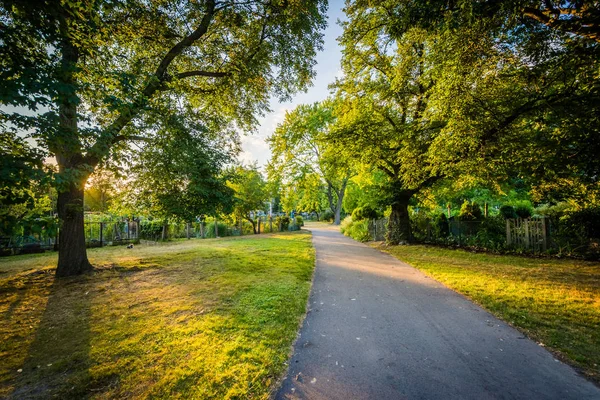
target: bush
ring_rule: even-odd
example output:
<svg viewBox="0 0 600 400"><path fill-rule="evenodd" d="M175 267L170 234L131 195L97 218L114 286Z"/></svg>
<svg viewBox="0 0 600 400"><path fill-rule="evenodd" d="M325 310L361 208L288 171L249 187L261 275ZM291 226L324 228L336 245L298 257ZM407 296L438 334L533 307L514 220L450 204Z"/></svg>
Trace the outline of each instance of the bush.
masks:
<svg viewBox="0 0 600 400"><path fill-rule="evenodd" d="M459 217L461 221L478 221L482 220L483 216L482 210L479 205L475 202L471 202L465 201L461 207Z"/></svg>
<svg viewBox="0 0 600 400"><path fill-rule="evenodd" d="M505 219L512 219L517 218L517 215L515 211L514 207L513 207L509 205L502 205L499 210L500 215Z"/></svg>
<svg viewBox="0 0 600 400"><path fill-rule="evenodd" d="M275 218L274 225L275 223L277 227L280 227L281 231L287 231L289 227L290 223L290 218L287 216L279 216Z"/></svg>
<svg viewBox="0 0 600 400"><path fill-rule="evenodd" d="M296 217L295 215L295 223L300 227L304 226L304 224L303 217L301 215L297 215Z"/></svg>
<svg viewBox="0 0 600 400"><path fill-rule="evenodd" d="M533 209L531 205L529 204L524 203L520 203L516 205L515 204L514 210L517 216L524 219L529 218L533 215Z"/></svg>
<svg viewBox="0 0 600 400"><path fill-rule="evenodd" d="M370 219L376 219L380 218L380 216L378 212L374 209L367 205L365 205L365 206L354 209L352 213L352 220L357 221L365 219L369 220Z"/></svg>
<svg viewBox="0 0 600 400"><path fill-rule="evenodd" d="M364 242L371 240L368 228L369 221L365 219L356 221L354 221L350 215L342 221L341 226L341 232L345 235L350 237L357 241Z"/></svg>
<svg viewBox="0 0 600 400"><path fill-rule="evenodd" d="M448 237L450 232L449 229L449 223L445 213L440 213L435 220L435 236L436 236L443 239Z"/></svg>
<svg viewBox="0 0 600 400"><path fill-rule="evenodd" d="M334 219L334 213L330 210L325 210L321 215L321 220L324 221L332 222Z"/></svg>
<svg viewBox="0 0 600 400"><path fill-rule="evenodd" d="M205 237L210 238L214 238L216 237L215 226L215 222L210 222L206 224L206 226ZM219 237L230 236L230 233L228 228L227 225L221 222L218 222L218 233Z"/></svg>

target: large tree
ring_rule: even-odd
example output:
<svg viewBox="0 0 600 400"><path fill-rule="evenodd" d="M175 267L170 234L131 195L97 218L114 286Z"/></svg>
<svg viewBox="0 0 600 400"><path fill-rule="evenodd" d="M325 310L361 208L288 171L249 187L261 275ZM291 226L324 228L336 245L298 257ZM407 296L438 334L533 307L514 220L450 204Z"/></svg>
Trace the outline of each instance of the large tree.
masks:
<svg viewBox="0 0 600 400"><path fill-rule="evenodd" d="M438 158L447 160L443 168L468 174L478 170L493 179L502 181L515 177L528 181L537 200L552 201L571 199L584 202L600 193L600 159L596 155L600 150L600 133L598 127L600 107L600 4L595 1L549 1L511 0L474 2L463 0L453 1L432 0L423 2L403 1L382 1L377 4L387 15L381 19L381 28L397 39L417 27L440 37L436 64L435 84L430 101L448 123L434 145Z"/></svg>
<svg viewBox="0 0 600 400"><path fill-rule="evenodd" d="M334 224L340 224L343 199L348 181L354 174L351 160L345 156L341 148L335 143L328 140L327 135L335 123L333 112L336 103L330 99L310 105L301 105L286 115L284 122L279 125L274 133L268 140L273 154L269 167L269 172L271 176L279 175L283 183L297 185L309 175L316 174L325 182L327 199L331 210L334 214Z"/></svg>
<svg viewBox="0 0 600 400"><path fill-rule="evenodd" d="M340 143L351 156L385 173L389 177L382 196L391 208L386 241L395 244L411 241L408 205L414 195L443 177L428 152L445 123L432 110L429 102L434 82L432 66L434 62L436 39L420 29L414 29L397 39L381 28L381 22L386 20L385 9L376 7L366 10L358 6L347 8L349 19L344 25L344 33L341 39L344 50L342 64L345 77L334 84L343 100L337 110L339 117L338 129L329 134L329 141Z"/></svg>
<svg viewBox="0 0 600 400"><path fill-rule="evenodd" d="M1 130L27 132L48 155L55 157L58 167L54 182L58 190L58 214L61 222L57 276L78 274L92 269L86 254L83 227L83 188L90 174L101 164L117 158L130 142L154 136L156 129L147 129L149 109L182 110L185 116L197 113L209 130L220 131L224 125L251 128L256 114L266 110L271 94L286 100L294 92L305 88L312 80L315 51L321 47L326 5L324 0L293 2L270 0L201 0L192 2L176 0L129 0L118 2L99 0L68 1L50 0L39 2L20 0L1 0L0 5L0 28L2 32L0 67L0 102L8 107L0 115Z"/></svg>

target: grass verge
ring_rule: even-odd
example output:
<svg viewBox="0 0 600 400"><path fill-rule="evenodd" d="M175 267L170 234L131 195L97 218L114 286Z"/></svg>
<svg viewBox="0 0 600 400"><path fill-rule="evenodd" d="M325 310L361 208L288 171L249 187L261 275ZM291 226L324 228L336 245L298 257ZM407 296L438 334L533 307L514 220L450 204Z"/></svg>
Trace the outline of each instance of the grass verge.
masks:
<svg viewBox="0 0 600 400"><path fill-rule="evenodd" d="M138 246L130 250L121 247L89 250L90 259L99 269L88 276L54 280L52 267L56 261L56 254L11 257L0 260L0 398L95 398L147 398L192 399L267 398L277 380L285 370L290 348L305 310L315 258L308 232L295 232L251 237L181 241L153 246Z"/></svg>
<svg viewBox="0 0 600 400"><path fill-rule="evenodd" d="M385 247L380 244L372 245L421 270L450 288L467 296L498 317L509 323L556 353L560 358L574 366L596 383L600 382L600 264L576 260L519 257L487 254L418 245Z"/></svg>

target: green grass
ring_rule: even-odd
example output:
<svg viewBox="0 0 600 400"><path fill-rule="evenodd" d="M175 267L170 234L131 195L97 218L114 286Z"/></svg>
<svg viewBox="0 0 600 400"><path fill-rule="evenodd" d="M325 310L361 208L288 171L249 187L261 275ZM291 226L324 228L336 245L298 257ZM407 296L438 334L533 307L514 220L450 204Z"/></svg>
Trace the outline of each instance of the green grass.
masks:
<svg viewBox="0 0 600 400"><path fill-rule="evenodd" d="M308 232L295 232L251 237L181 241L153 246L140 245L130 250L121 247L89 250L90 260L99 268L92 274L82 277L54 280L52 267L56 261L56 254L0 258L0 398L24 399L29 398L174 398L191 399L266 398L286 368L286 362L300 322L304 315L314 263L314 253Z"/></svg>
<svg viewBox="0 0 600 400"><path fill-rule="evenodd" d="M420 245L384 247L378 244L373 245L410 264L451 288L467 296L500 318L506 321L556 353L561 358L576 367L596 383L600 381L600 263L573 260L492 255Z"/></svg>

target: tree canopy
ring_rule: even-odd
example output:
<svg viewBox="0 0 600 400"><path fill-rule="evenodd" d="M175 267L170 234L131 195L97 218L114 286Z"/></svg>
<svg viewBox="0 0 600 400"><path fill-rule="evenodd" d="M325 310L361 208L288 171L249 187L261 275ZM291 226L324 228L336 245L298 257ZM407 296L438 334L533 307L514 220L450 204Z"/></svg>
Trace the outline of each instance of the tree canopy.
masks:
<svg viewBox="0 0 600 400"><path fill-rule="evenodd" d="M0 4L0 16L3 39L0 45L0 103L13 107L0 113L0 128L5 132L26 132L48 156L54 157L59 167L52 180L58 190L58 213L62 224L57 275L77 274L91 268L87 260L83 232L83 188L88 177L99 164L120 160L130 143L154 137L161 129L161 120L155 116L177 114L203 123L207 132L233 133L235 126L250 130L257 114L267 111L270 95L288 100L294 92L306 88L312 79L315 52L322 46L322 30L325 25L326 1L320 0L298 2L205 0L192 2L172 0L110 2L101 0L32 2L16 0L3 0Z"/></svg>

